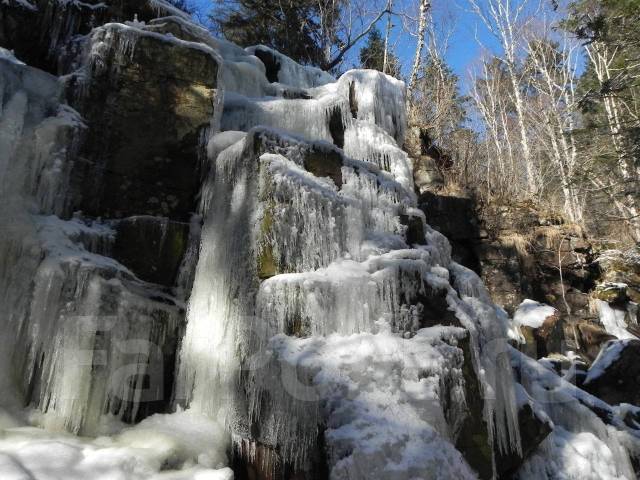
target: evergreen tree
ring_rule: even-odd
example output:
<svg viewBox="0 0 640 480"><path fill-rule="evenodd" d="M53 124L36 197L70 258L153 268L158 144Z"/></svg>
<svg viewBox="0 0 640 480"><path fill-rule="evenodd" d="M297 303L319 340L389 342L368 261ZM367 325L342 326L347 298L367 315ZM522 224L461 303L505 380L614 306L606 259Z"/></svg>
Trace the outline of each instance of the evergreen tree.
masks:
<svg viewBox="0 0 640 480"><path fill-rule="evenodd" d="M383 71L384 59L384 40L379 30L375 28L368 33L367 42L360 51L359 55L361 68ZM393 53L389 52L387 74L399 78L400 74L399 62L397 57Z"/></svg>
<svg viewBox="0 0 640 480"><path fill-rule="evenodd" d="M325 50L327 46L323 44L323 33L327 28L326 22L333 22L335 17L325 11L317 0L281 0L277 2L270 0L239 0L235 2L224 2L214 9L211 19L217 28L228 40L243 46L262 44L275 49L295 60L303 64L322 65L326 56ZM323 28L320 21L321 17L325 23Z"/></svg>

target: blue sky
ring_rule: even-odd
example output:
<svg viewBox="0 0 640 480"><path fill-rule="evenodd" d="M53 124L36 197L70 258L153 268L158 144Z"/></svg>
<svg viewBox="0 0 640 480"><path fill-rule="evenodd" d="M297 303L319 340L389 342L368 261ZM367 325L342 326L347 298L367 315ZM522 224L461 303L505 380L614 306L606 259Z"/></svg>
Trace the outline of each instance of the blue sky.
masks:
<svg viewBox="0 0 640 480"><path fill-rule="evenodd" d="M481 42L488 45L494 45L493 37L478 23L476 16L469 10L466 0L434 0L434 16L436 20L453 25L453 28L446 57L447 62L461 79L463 87L468 76L469 67L480 53L480 47L477 40L476 35ZM404 66L403 72L407 73L410 67L415 47L415 40L409 36L400 34L401 29L397 27L395 44L396 52ZM193 0L194 4L203 12L208 11L215 0ZM359 45L347 56L346 67L357 64ZM384 30L385 22L380 23L380 29ZM412 0L399 0L407 2Z"/></svg>

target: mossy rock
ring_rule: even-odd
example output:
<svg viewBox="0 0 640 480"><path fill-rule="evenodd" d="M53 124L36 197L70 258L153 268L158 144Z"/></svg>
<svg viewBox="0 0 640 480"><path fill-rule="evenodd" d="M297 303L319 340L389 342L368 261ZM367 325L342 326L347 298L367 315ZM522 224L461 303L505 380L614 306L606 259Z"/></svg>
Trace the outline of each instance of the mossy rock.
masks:
<svg viewBox="0 0 640 480"><path fill-rule="evenodd" d="M597 299L613 305L624 305L629 299L627 293L628 287L624 284L605 283L603 284L597 285L593 292L593 296Z"/></svg>
<svg viewBox="0 0 640 480"><path fill-rule="evenodd" d="M274 276L277 274L277 266L273 254L273 252L270 246L261 247L257 262L258 264L258 275L259 279L264 280Z"/></svg>
<svg viewBox="0 0 640 480"><path fill-rule="evenodd" d="M278 266L273 253L273 249L269 241L269 235L273 225L273 210L275 203L272 198L266 198L265 201L266 206L264 212L261 222L260 230L259 251L257 259L257 265L258 279L263 280L275 276L278 272Z"/></svg>

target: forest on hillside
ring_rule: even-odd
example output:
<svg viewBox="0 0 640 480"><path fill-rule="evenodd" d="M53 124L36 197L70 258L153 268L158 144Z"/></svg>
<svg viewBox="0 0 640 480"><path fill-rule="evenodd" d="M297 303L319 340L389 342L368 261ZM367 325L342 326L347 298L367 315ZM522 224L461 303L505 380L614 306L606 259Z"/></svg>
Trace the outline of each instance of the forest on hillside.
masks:
<svg viewBox="0 0 640 480"><path fill-rule="evenodd" d="M380 0L376 2L357 0L288 0L275 3L267 0L218 1L212 4L177 0L176 5L193 13L213 31L240 45L265 44L302 63L338 73L351 68L372 68L403 79L407 84L410 127L419 129L428 145L443 153L440 163L448 191L471 195L483 202L504 203L515 201L532 202L537 208L561 213L566 221L576 223L596 236L622 239L626 243L640 241L640 33L640 3L636 0L527 0L519 2L504 0L446 2L437 0ZM464 30L466 42L480 45L480 56L461 73L456 74L447 61L453 35L462 14L473 18L475 25Z"/></svg>

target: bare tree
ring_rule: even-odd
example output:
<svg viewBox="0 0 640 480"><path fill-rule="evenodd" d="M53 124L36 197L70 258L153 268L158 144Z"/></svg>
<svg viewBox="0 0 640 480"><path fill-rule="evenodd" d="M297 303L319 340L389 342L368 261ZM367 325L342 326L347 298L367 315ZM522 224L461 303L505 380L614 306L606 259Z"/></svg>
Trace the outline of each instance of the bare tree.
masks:
<svg viewBox="0 0 640 480"><path fill-rule="evenodd" d="M533 91L534 103L530 111L533 118L532 129L542 145L550 145L551 149L546 149L545 153L550 165L553 178L559 176L565 214L573 222L582 222L582 206L576 186L576 170L578 166L578 155L574 133L577 102L575 96L575 88L577 77L577 54L579 46L565 35L558 41L552 39L548 28L544 28L537 33L527 37L526 46L529 71L529 84Z"/></svg>
<svg viewBox="0 0 640 480"><path fill-rule="evenodd" d="M322 68L326 70L334 69L342 63L347 53L376 26L379 21L386 15L391 14L391 2L386 0L382 6L377 1L357 0L317 0L320 11L333 14L332 21L326 21L322 31L324 50L324 60Z"/></svg>
<svg viewBox="0 0 640 480"><path fill-rule="evenodd" d="M521 47L522 36L526 26L534 16L531 11L532 0L524 0L520 2L513 2L509 0L487 0L482 4L477 0L469 0L472 9L481 20L491 34L499 41L503 54L500 58L505 65L512 88L513 103L516 113L520 136L521 153L525 168L528 191L531 196L535 195L537 190L536 179L530 145L529 135L527 131L525 106L521 88L522 82L517 66L519 61L518 54ZM534 4L533 13L540 8Z"/></svg>
<svg viewBox="0 0 640 480"><path fill-rule="evenodd" d="M383 69L383 73L389 73L390 42L390 38L392 29L392 18L393 4L393 0L389 0L387 7L387 22L385 34L384 47Z"/></svg>
<svg viewBox="0 0 640 480"><path fill-rule="evenodd" d="M425 35L427 30L428 20L428 15L431 5L430 0L419 0L417 18L413 19L417 24L417 30L414 34L410 28L405 28L408 33L416 38L416 45L407 87L407 101L409 106L411 95L418 77L422 61L422 53L425 46ZM405 14L404 18L412 19L409 15Z"/></svg>
<svg viewBox="0 0 640 480"><path fill-rule="evenodd" d="M602 99L611 140L617 161L617 169L623 184L623 197L625 201L616 203L619 211L620 209L621 216L629 226L636 241L640 241L640 216L637 198L627 186L634 184L638 181L638 168L634 164L632 154L627 150L622 132L621 107L619 100L613 91L609 91L605 88L600 88L605 91ZM595 41L585 46L586 51L600 86L610 85L613 80L612 67L616 58L617 50L600 41Z"/></svg>

